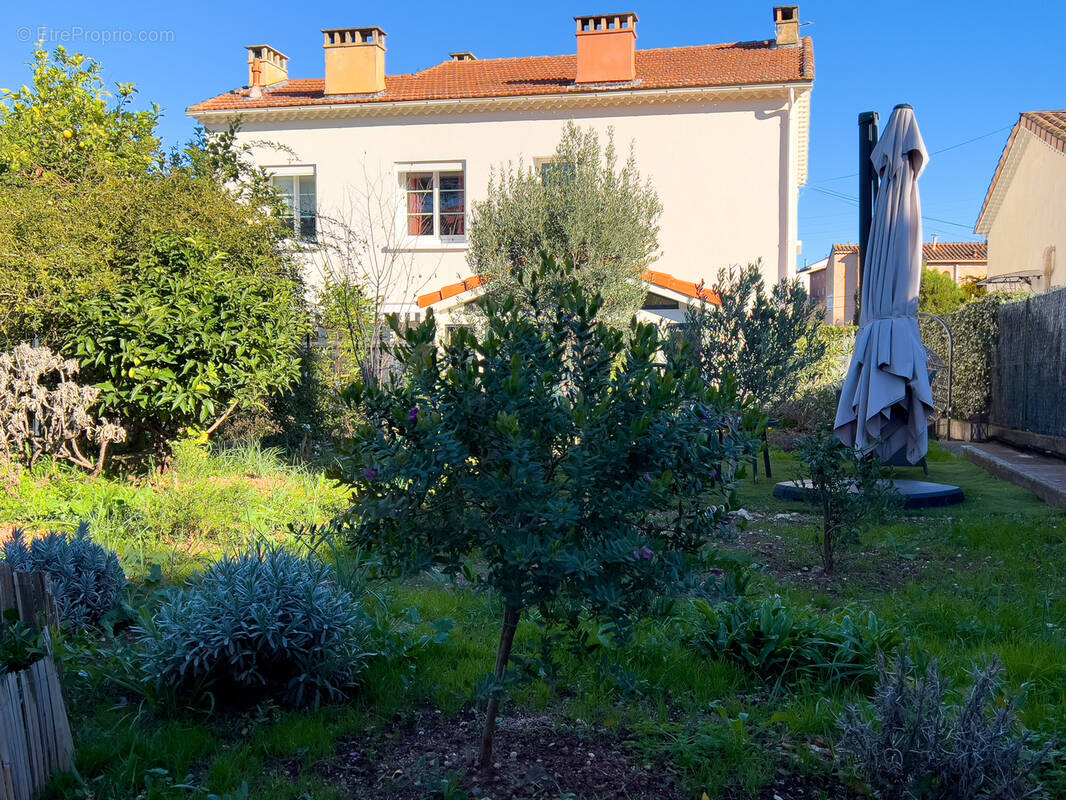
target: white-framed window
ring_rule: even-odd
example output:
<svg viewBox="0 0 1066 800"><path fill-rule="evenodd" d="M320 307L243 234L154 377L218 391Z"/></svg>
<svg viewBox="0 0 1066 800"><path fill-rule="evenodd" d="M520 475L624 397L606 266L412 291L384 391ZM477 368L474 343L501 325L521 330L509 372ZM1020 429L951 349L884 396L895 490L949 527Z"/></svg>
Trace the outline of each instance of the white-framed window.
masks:
<svg viewBox="0 0 1066 800"><path fill-rule="evenodd" d="M571 183L575 179L576 173L575 165L571 162L561 161L554 156L540 157L534 159L534 167L539 174L542 182L547 185L553 183Z"/></svg>
<svg viewBox="0 0 1066 800"><path fill-rule="evenodd" d="M433 239L445 242L465 242L467 237L467 206L465 168L464 162L416 163L396 165L403 197L402 220L403 231L407 236L424 240Z"/></svg>
<svg viewBox="0 0 1066 800"><path fill-rule="evenodd" d="M317 197L316 176L313 168L305 167L297 168L267 168L272 173L271 182L281 196L284 207L283 218L286 225L291 228L293 237L305 242L312 243L317 242Z"/></svg>

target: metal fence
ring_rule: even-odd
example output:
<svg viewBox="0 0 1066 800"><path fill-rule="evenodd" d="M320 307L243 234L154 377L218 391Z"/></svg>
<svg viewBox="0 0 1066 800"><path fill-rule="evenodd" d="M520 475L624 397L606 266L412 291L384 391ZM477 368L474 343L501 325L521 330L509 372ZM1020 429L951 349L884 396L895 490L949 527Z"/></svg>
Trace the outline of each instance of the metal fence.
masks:
<svg viewBox="0 0 1066 800"><path fill-rule="evenodd" d="M1066 288L1045 294L1034 296L1024 301L1004 304L998 310L998 339L992 371L992 398L990 420L995 425L1042 435L1066 437Z"/></svg>

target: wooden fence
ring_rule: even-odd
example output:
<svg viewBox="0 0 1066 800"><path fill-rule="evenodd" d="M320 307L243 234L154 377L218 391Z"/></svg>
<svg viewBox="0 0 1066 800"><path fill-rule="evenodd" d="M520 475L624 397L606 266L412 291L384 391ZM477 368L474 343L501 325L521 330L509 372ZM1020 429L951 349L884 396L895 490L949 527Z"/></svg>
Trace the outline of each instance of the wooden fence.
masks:
<svg viewBox="0 0 1066 800"><path fill-rule="evenodd" d="M53 658L49 654L24 670L6 675L0 680L0 800L34 800L54 773L71 770L73 763L73 739ZM16 573L6 564L0 563L0 615L14 608L21 620L34 627L56 624L55 606L46 573ZM46 627L43 634L50 644Z"/></svg>

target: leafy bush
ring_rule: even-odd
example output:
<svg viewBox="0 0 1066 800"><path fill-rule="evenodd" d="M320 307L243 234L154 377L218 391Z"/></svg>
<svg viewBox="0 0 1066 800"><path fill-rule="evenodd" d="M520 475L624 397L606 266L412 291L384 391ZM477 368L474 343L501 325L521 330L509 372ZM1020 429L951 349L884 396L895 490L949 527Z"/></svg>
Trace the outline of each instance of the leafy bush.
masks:
<svg viewBox="0 0 1066 800"><path fill-rule="evenodd" d="M793 607L774 596L757 605L745 599L713 606L701 601L693 601L703 617L692 642L696 651L710 658L731 660L763 678L780 682L804 680L827 684L840 683L872 683L876 676L879 654L894 647L898 641L897 632L885 626L872 612L861 612L844 609L833 615L821 615L810 607Z"/></svg>
<svg viewBox="0 0 1066 800"><path fill-rule="evenodd" d="M954 343L954 375L952 385L952 405L950 416L961 419L975 419L986 415L990 412L992 385L992 363L995 353L998 336L997 312L1001 304L1017 299L1012 295L1000 292L994 292L966 304L948 316L947 321L952 331ZM949 354L946 335L939 323L922 320L921 325L922 338L927 347L935 352L947 363Z"/></svg>
<svg viewBox="0 0 1066 800"><path fill-rule="evenodd" d="M781 281L767 292L758 263L721 271L715 289L721 305L701 304L687 312L683 338L690 344L689 357L706 380L719 387L727 380L734 380L741 398L768 410L793 395L803 374L822 357L826 346L817 333L821 325L821 310L798 281Z"/></svg>
<svg viewBox="0 0 1066 800"><path fill-rule="evenodd" d="M0 679L7 673L24 670L48 654L48 648L42 633L30 625L18 619L18 611L10 608L0 620Z"/></svg>
<svg viewBox="0 0 1066 800"><path fill-rule="evenodd" d="M820 542L824 569L828 574L834 570L837 546L857 538L863 525L870 520L878 518L896 498L894 486L882 477L883 465L872 452L867 454L843 443L833 434L823 430L797 441L797 451L807 469L808 501L822 514L822 528Z"/></svg>
<svg viewBox="0 0 1066 800"><path fill-rule="evenodd" d="M93 60L57 49L52 59L42 49L35 52L33 81L0 100L0 197L0 283L4 288L4 302L0 304L0 349L37 337L55 350L67 345L66 333L80 310L99 302L99 296L123 283L122 267L133 263L161 237L169 234L202 238L215 244L236 271L287 281L298 275L292 247L280 219L280 203L265 174L251 162L249 147L237 143L232 131L202 132L184 151L164 154L155 133L157 110L130 111L136 89L130 84L119 84L116 103L101 83L102 67Z"/></svg>
<svg viewBox="0 0 1066 800"><path fill-rule="evenodd" d="M108 420L95 418L88 412L96 403L100 393L98 388L79 385L75 380L81 367L76 361L62 359L46 347L35 347L22 343L9 353L0 353L0 461L21 461L32 468L42 456L52 456L98 472L102 470L108 444L125 440L126 431ZM82 454L80 446L96 444L98 452L95 462Z"/></svg>
<svg viewBox="0 0 1066 800"><path fill-rule="evenodd" d="M799 433L810 433L833 424L839 399L840 387L846 375L854 348L857 329L853 326L820 325L812 338L819 343L821 354L800 376L796 391L773 408L771 414ZM801 341L800 348L805 347L806 343Z"/></svg>
<svg viewBox="0 0 1066 800"><path fill-rule="evenodd" d="M16 528L11 539L3 545L3 557L17 572L45 571L49 576L59 619L76 627L86 627L97 624L110 612L119 606L126 580L116 554L93 542L90 537L88 524L82 522L73 537L55 531L28 543L22 531Z"/></svg>
<svg viewBox="0 0 1066 800"><path fill-rule="evenodd" d="M958 309L966 300L966 292L947 274L927 267L922 270L919 300L919 311L928 312L943 316L950 314Z"/></svg>
<svg viewBox="0 0 1066 800"><path fill-rule="evenodd" d="M314 557L301 558L277 546L223 558L187 587L173 592L147 625L139 629L146 679L160 689L172 689L182 696L197 700L210 691L219 699L241 705L251 704L265 696L275 697L292 706L316 706L325 699L336 699L354 684L368 657L369 622L352 596L337 584L333 568Z"/></svg>
<svg viewBox="0 0 1066 800"><path fill-rule="evenodd" d="M70 333L70 351L79 358L86 373L100 383L102 408L121 415L131 426L168 440L187 427L212 433L238 407L258 404L271 394L294 383L299 374L298 351L307 328L297 284L234 269L227 255L203 240L161 237L136 262L122 269L124 279L96 302L79 310Z"/></svg>
<svg viewBox="0 0 1066 800"><path fill-rule="evenodd" d="M889 670L882 660L871 714L850 706L844 718L840 748L882 800L1019 800L1037 795L1040 787L1032 785L1031 776L1049 752L1033 753L1031 735L1021 729L1017 714L1018 697L1006 699L1002 697L1002 667L997 660L983 668L972 669L973 684L961 703L947 703L947 689L934 661L921 673L906 659L898 659Z"/></svg>
<svg viewBox="0 0 1066 800"><path fill-rule="evenodd" d="M528 308L514 300L485 299L486 333L463 330L439 347L433 318L398 334L394 355L408 369L403 381L352 387L347 397L370 420L355 437L343 468L362 501L351 524L355 541L380 550L389 569L410 573L434 565L453 575L471 558L486 563L481 581L495 591L505 606L496 679L503 679L515 629L524 611L535 607L544 619L575 626L583 616L604 620L624 631L634 613L678 589L689 568L689 559L719 527L724 517L738 465L751 451L753 422L735 409L735 394L706 387L696 372L663 355L659 329L642 323L622 333L599 319L602 301L589 295L548 257L542 270L522 277ZM485 746L489 750L498 694L491 697Z"/></svg>

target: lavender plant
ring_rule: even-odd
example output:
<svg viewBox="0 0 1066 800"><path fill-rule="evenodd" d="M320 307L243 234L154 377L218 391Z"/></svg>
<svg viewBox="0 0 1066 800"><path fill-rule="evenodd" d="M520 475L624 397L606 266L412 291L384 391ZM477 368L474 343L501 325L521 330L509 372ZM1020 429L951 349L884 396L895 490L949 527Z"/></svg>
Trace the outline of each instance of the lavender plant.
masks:
<svg viewBox="0 0 1066 800"><path fill-rule="evenodd" d="M16 529L11 539L3 545L3 557L18 572L44 571L49 575L59 620L81 629L95 625L120 604L126 580L116 554L91 541L88 524L83 522L72 537L60 532L52 532L29 543L21 530Z"/></svg>
<svg viewBox="0 0 1066 800"><path fill-rule="evenodd" d="M1018 697L1003 697L1003 667L998 660L972 670L972 686L960 704L948 702L948 688L934 660L920 673L908 659L901 658L888 667L883 659L871 713L850 706L843 720L841 749L881 800L1020 800L1040 795L1040 787L1031 779L1036 768L1046 759L1049 748L1034 753L1032 735L1022 729L1017 716Z"/></svg>
<svg viewBox="0 0 1066 800"><path fill-rule="evenodd" d="M370 654L371 621L351 595L337 584L333 568L313 556L302 558L277 546L221 559L188 587L173 592L151 620L139 629L144 677L159 689L172 689L181 696L197 701L209 692L233 705L249 705L268 695L294 707L317 706L325 699L336 699L354 685Z"/></svg>

